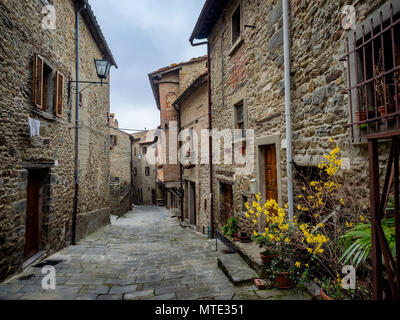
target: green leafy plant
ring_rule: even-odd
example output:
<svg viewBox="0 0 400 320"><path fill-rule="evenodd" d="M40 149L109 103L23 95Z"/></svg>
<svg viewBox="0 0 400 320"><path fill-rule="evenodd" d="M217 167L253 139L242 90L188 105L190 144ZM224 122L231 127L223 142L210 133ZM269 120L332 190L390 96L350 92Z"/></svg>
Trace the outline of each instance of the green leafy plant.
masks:
<svg viewBox="0 0 400 320"><path fill-rule="evenodd" d="M343 241L345 247L345 251L341 257L340 261L346 264L350 262L354 267L357 267L368 258L372 246L371 229L371 224L358 224L356 227L350 230L340 237ZM395 222L394 218L391 219L387 219L382 221L382 227L390 249L395 256Z"/></svg>
<svg viewBox="0 0 400 320"><path fill-rule="evenodd" d="M238 229L238 222L237 218L233 217L232 217L228 219L227 224L222 227L222 233L227 236L231 238L234 233L237 233Z"/></svg>

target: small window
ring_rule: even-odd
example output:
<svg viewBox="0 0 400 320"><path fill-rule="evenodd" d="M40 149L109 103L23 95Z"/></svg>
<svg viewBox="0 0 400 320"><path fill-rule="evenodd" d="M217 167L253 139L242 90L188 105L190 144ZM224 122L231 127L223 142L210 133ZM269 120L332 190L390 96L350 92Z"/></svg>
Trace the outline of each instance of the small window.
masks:
<svg viewBox="0 0 400 320"><path fill-rule="evenodd" d="M150 169L151 168L147 167L145 169L145 175L148 176L150 175Z"/></svg>
<svg viewBox="0 0 400 320"><path fill-rule="evenodd" d="M147 147L143 147L143 152L142 152L145 156L147 153Z"/></svg>
<svg viewBox="0 0 400 320"><path fill-rule="evenodd" d="M137 168L135 166L134 171L134 175L136 178L137 174Z"/></svg>
<svg viewBox="0 0 400 320"><path fill-rule="evenodd" d="M113 146L117 146L117 136L115 135L110 135L110 141L111 149Z"/></svg>
<svg viewBox="0 0 400 320"><path fill-rule="evenodd" d="M241 33L241 9L240 4L232 16L232 41L233 45L239 38Z"/></svg>
<svg viewBox="0 0 400 320"><path fill-rule="evenodd" d="M34 106L50 114L60 117L62 117L63 107L63 96L64 78L62 74L52 68L43 58L38 55L35 55L33 65L33 91L32 98Z"/></svg>
<svg viewBox="0 0 400 320"><path fill-rule="evenodd" d="M136 157L137 153L137 150L135 146L134 150L134 154Z"/></svg>
<svg viewBox="0 0 400 320"><path fill-rule="evenodd" d="M236 105L235 106L235 128L241 130L241 136L242 138L246 137L245 119L244 110L244 105L242 100L241 102Z"/></svg>

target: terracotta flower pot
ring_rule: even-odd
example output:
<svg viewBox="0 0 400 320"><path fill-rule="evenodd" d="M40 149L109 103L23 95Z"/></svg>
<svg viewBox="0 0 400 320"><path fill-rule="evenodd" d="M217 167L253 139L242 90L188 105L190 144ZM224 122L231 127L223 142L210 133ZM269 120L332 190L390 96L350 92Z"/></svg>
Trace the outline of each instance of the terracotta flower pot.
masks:
<svg viewBox="0 0 400 320"><path fill-rule="evenodd" d="M323 299L324 300L325 300L329 301L334 300L334 299L330 297L326 294L322 288L320 290L320 294Z"/></svg>
<svg viewBox="0 0 400 320"><path fill-rule="evenodd" d="M275 257L277 257L277 254L263 255L263 252L260 252L259 255L262 261L266 264L270 264Z"/></svg>
<svg viewBox="0 0 400 320"><path fill-rule="evenodd" d="M361 121L365 121L366 119L366 111L361 111L360 113L358 112L355 113L356 121L356 123L359 123Z"/></svg>
<svg viewBox="0 0 400 320"><path fill-rule="evenodd" d="M386 113L385 106L382 106L378 108L378 110L380 114L381 118L382 117L386 116ZM391 105L387 105L387 113L390 114L394 112L395 112L395 105L389 104Z"/></svg>
<svg viewBox="0 0 400 320"><path fill-rule="evenodd" d="M276 283L278 289L289 289L294 287L294 285L291 280L290 277L290 273L288 272L281 272L283 273L278 273L275 279L275 283Z"/></svg>

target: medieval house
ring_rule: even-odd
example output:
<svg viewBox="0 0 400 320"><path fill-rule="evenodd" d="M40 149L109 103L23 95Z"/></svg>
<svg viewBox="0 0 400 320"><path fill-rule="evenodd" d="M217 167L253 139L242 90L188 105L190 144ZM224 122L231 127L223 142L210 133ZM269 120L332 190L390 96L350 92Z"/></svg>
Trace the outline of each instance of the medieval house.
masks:
<svg viewBox="0 0 400 320"><path fill-rule="evenodd" d="M358 182L353 194L347 194L348 200L353 202L355 194L362 210L368 213L370 205L370 161L374 160L375 176L384 173L382 163L379 170L378 158L385 163L389 157L390 141L381 141L378 148L377 139L391 138L390 132L398 127L398 117L393 115L398 109L396 77L400 62L399 26L396 21L400 10L398 1L358 1L356 19L353 26L344 26L342 8L346 3L339 1L290 1L289 20L290 79L291 89L288 96L291 103L291 137L287 137L285 102L284 51L284 30L281 1L273 0L263 2L246 0L224 1L207 0L204 6L190 39L192 45L204 44L208 46L210 62L212 129L255 129L255 166L251 175L235 177L233 165L217 165L213 167L212 178L213 212L216 228L222 226L232 214L241 220L242 228L246 227L242 214L244 202L254 199L254 192L260 192L264 199L275 199L282 205L288 202L287 149L291 148L293 156L291 168L295 171L312 172L335 143L339 147L344 179ZM388 89L374 95L374 88L383 87L384 81ZM296 189L296 174L293 181Z"/></svg>
<svg viewBox="0 0 400 320"><path fill-rule="evenodd" d="M115 118L115 114L111 113L110 116L110 172L111 212L112 214L121 215L127 213L131 208L133 194L132 196L132 144L133 138L127 133L119 129L119 125L117 119Z"/></svg>
<svg viewBox="0 0 400 320"><path fill-rule="evenodd" d="M188 141L186 148L180 143L179 148L186 154L182 154L181 167L182 165L181 178L184 192L183 203L183 219L197 230L204 233L209 232L210 219L207 207L209 200L209 168L208 164L202 164L201 157L201 129L208 129L208 76L206 72L197 78L184 90L173 104L178 112L179 121L179 131L186 134ZM193 138L196 134L196 139Z"/></svg>
<svg viewBox="0 0 400 320"><path fill-rule="evenodd" d="M110 104L108 78L104 79L104 85L94 85L86 89L76 81L98 82L94 59L106 59L109 63L106 72L111 65L117 67L116 63L89 4L82 0L53 0L57 20L54 28L47 28L43 21L42 8L48 1L0 1L0 62L1 70L0 89L2 97L0 101L0 237L0 280L19 271L38 257L52 254L110 222L109 159L110 153L108 119Z"/></svg>
<svg viewBox="0 0 400 320"><path fill-rule="evenodd" d="M162 190L164 190L166 198L166 204L168 208L180 209L181 205L180 165L178 159L178 143L177 139L178 129L178 111L174 108L173 103L184 90L200 75L207 71L206 63L207 57L195 58L187 62L176 64L160 69L149 74L149 78L158 109L160 110L160 118L161 122L160 129L164 132L165 139L158 139L162 148L158 154L159 161L157 167L157 182ZM170 136L175 133L176 138L170 141Z"/></svg>
<svg viewBox="0 0 400 320"><path fill-rule="evenodd" d="M165 201L163 191L158 186L156 182L157 171L155 162L156 158L156 142L154 142L156 130L149 130L147 131L139 132L132 135L133 140L133 144L132 148L133 152L133 165L132 169L133 183L133 203L140 205L164 205ZM151 153L154 159L147 158Z"/></svg>

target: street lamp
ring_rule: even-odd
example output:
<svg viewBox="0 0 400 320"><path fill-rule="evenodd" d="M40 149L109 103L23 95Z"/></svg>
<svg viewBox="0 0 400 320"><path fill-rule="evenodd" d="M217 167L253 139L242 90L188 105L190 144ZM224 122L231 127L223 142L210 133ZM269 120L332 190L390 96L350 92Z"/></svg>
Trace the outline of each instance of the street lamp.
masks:
<svg viewBox="0 0 400 320"><path fill-rule="evenodd" d="M80 93L84 91L89 87L94 84L100 84L101 86L104 84L108 84L108 82L103 82L104 79L107 79L110 70L112 65L111 64L107 59L94 59L95 66L97 75L98 77L101 81L100 82L96 81L69 81L68 84L68 101L70 101L71 95L71 84L74 83L81 83L88 84L87 86L82 89L79 93Z"/></svg>
<svg viewBox="0 0 400 320"><path fill-rule="evenodd" d="M95 65L97 74L100 79L106 79L109 73L111 66L110 62L108 60L104 59L95 59Z"/></svg>

